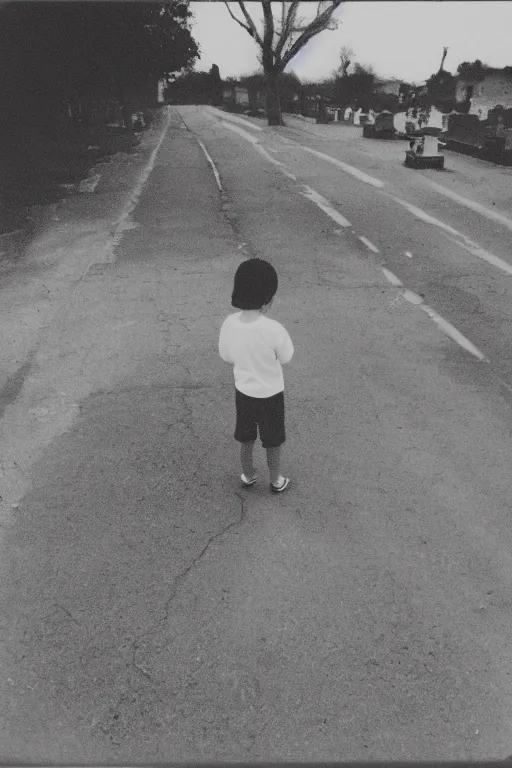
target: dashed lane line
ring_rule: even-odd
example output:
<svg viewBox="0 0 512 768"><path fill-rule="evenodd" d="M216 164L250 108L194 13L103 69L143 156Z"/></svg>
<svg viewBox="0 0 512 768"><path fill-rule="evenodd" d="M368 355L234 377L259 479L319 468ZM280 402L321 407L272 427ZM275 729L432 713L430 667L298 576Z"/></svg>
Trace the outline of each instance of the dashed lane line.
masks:
<svg viewBox="0 0 512 768"><path fill-rule="evenodd" d="M257 144L256 149L270 162L274 165L280 167L280 168L284 168L284 164L277 160L269 154L270 153L261 146L262 145Z"/></svg>
<svg viewBox="0 0 512 768"><path fill-rule="evenodd" d="M402 287L402 283L396 275L386 268L382 267L382 271L389 282L398 287Z"/></svg>
<svg viewBox="0 0 512 768"><path fill-rule="evenodd" d="M265 148L261 146L258 139L241 128L235 125L222 120L221 124L225 127L241 136L252 144L259 152L263 156L271 163L282 170L284 174L296 181L296 178L286 170L283 163L273 157Z"/></svg>
<svg viewBox="0 0 512 768"><path fill-rule="evenodd" d="M509 274L512 274L512 265L487 251L454 228L404 200L383 190L385 186L384 182L363 172L358 169L331 156L308 147L297 142L293 141L296 146L340 168L357 179L378 189L402 206L419 219L431 224L460 239L452 241L479 258ZM475 202L462 197L433 182L429 181L432 187L441 193L478 212L512 229L512 221L501 214L494 212Z"/></svg>
<svg viewBox="0 0 512 768"><path fill-rule="evenodd" d="M205 145L198 139L198 142L202 149L209 163L212 168L215 178L219 191L223 192L223 189L220 178L220 175L217 169L213 160L206 149Z"/></svg>
<svg viewBox="0 0 512 768"><path fill-rule="evenodd" d="M400 279L385 267L381 267L383 273L391 284L402 289L403 298L414 305L421 307L438 326L442 332L453 340L460 346L481 361L488 361L484 354L450 323L424 303L423 298L417 294L404 288ZM351 227L350 222L334 209L328 200L307 185L303 185L302 195L313 202L336 222L344 227ZM287 176L295 179L296 177L285 169L283 164L276 160L265 150L259 144L258 140L238 127L222 122L226 127L241 135L248 140L271 162L280 167ZM422 219L426 219L431 223L441 224L443 228L459 236L464 237L454 229L445 225L422 211L398 198L393 198L398 202L404 205L416 215L420 214ZM198 140L213 170L219 188L222 192L220 176L214 164L203 143ZM371 250L375 253L379 252L375 245L365 236L359 236L360 240ZM406 255L413 257L407 250Z"/></svg>
<svg viewBox="0 0 512 768"><path fill-rule="evenodd" d="M439 193L453 200L461 205L473 210L479 213L483 216L491 220L496 221L512 231L512 220L503 214L492 210L475 201L468 199L441 185L431 180L424 178L425 182Z"/></svg>
<svg viewBox="0 0 512 768"><path fill-rule="evenodd" d="M252 123L248 120L233 115L229 115L225 112L214 108L210 106L206 106L205 109L212 114L220 119L235 122L250 128L255 131L262 132L262 128Z"/></svg>
<svg viewBox="0 0 512 768"><path fill-rule="evenodd" d="M422 177L426 183L440 194L453 200L464 206L477 212L483 216L489 219L499 223L512 231L512 219L497 211L494 211L473 200L466 198L430 179ZM384 182L361 171L357 168L341 161L331 156L300 144L297 141L296 144L304 150L319 157L343 170L363 182L380 189L386 187ZM421 212L424 220L443 228L448 231L457 232L447 225L423 212ZM414 208L417 215L420 210L409 204L406 205L412 213ZM392 196L398 202L403 204L406 202Z"/></svg>
<svg viewBox="0 0 512 768"><path fill-rule="evenodd" d="M464 240L464 242L445 235L450 241L477 257L500 269L508 274L512 274L512 265L480 247L478 244L474 243L465 236L460 235Z"/></svg>
<svg viewBox="0 0 512 768"><path fill-rule="evenodd" d="M379 253L378 249L369 239L364 236L359 236L358 239L366 245L368 249L372 251L375 253Z"/></svg>
<svg viewBox="0 0 512 768"><path fill-rule="evenodd" d="M221 120L221 124L226 128L240 135L248 141L254 145L258 145L258 139L251 134L234 124L232 124L224 120Z"/></svg>
<svg viewBox="0 0 512 768"><path fill-rule="evenodd" d="M460 234L457 230L432 216L421 209L402 199L393 195L389 195L393 200L404 207L417 218L425 222L436 226L453 235L460 236Z"/></svg>
<svg viewBox="0 0 512 768"><path fill-rule="evenodd" d="M346 228L351 226L350 222L337 211L333 207L329 201L307 185L303 185L303 190L302 195L314 203L326 214L337 223Z"/></svg>
<svg viewBox="0 0 512 768"><path fill-rule="evenodd" d="M377 188L382 188L385 186L384 182L369 175L350 165L330 156L318 151L300 144L298 144L302 149L314 155L319 157L332 164L339 167L347 173L353 176L363 182Z"/></svg>
<svg viewBox="0 0 512 768"><path fill-rule="evenodd" d="M425 303L422 297L411 291L404 289L402 294L404 299L416 306L420 306L438 326L443 333L449 337L464 349L481 361L489 362L488 358L469 340L452 325ZM396 287L403 288L403 285L399 278L386 268L382 267L382 271L390 283Z"/></svg>
<svg viewBox="0 0 512 768"><path fill-rule="evenodd" d="M454 340L460 346L473 355L481 361L488 361L484 354L451 324L443 318L426 304L422 304L421 307L431 318L437 324L441 331Z"/></svg>
<svg viewBox="0 0 512 768"><path fill-rule="evenodd" d="M417 218L438 227L458 239L451 237L449 239L469 252L481 259L509 274L512 274L512 265L484 249L457 230L432 216L421 209L400 198L390 195L395 201L404 207Z"/></svg>

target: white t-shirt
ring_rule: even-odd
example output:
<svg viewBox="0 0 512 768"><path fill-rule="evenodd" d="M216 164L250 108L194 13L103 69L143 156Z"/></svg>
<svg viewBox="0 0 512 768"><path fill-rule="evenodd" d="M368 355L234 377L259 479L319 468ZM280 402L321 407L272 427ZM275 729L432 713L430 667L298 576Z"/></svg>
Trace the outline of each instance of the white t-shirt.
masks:
<svg viewBox="0 0 512 768"><path fill-rule="evenodd" d="M219 353L222 359L234 365L235 388L250 397L263 398L270 397L284 390L284 380L281 365L289 362L293 356L294 348L289 334L280 323L261 314L249 322L241 321L242 311L228 316L221 327L219 339Z"/></svg>

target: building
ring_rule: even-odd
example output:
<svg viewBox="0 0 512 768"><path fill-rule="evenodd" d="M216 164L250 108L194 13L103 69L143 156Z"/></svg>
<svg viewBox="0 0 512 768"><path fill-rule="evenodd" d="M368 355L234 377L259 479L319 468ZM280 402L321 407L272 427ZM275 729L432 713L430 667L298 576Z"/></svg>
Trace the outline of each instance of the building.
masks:
<svg viewBox="0 0 512 768"><path fill-rule="evenodd" d="M237 105L244 106L248 107L249 103L249 97L247 88L238 85L235 89L235 101Z"/></svg>
<svg viewBox="0 0 512 768"><path fill-rule="evenodd" d="M224 102L233 106L245 107L249 107L249 96L248 89L238 84L233 84L231 85L224 85L223 92L223 100Z"/></svg>
<svg viewBox="0 0 512 768"><path fill-rule="evenodd" d="M506 69L484 68L483 73L478 77L458 77L456 82L455 99L458 104L470 101L469 114L477 115L480 120L486 120L489 110L498 105L508 108L512 107L512 70Z"/></svg>

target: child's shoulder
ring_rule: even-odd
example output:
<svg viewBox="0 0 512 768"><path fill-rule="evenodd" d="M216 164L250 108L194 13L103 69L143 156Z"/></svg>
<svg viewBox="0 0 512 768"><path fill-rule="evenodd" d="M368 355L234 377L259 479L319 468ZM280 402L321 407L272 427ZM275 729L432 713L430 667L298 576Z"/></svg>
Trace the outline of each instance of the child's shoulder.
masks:
<svg viewBox="0 0 512 768"><path fill-rule="evenodd" d="M227 315L224 320L222 324L222 327L234 321L234 319L241 313L239 312L235 312Z"/></svg>
<svg viewBox="0 0 512 768"><path fill-rule="evenodd" d="M283 324L274 318L266 317L265 319L274 332L279 332L286 331L286 330Z"/></svg>

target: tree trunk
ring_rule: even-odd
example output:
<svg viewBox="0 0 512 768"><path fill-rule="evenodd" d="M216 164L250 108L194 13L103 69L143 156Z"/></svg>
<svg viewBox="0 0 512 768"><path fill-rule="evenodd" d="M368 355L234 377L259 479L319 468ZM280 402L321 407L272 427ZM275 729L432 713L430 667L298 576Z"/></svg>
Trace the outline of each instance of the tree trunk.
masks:
<svg viewBox="0 0 512 768"><path fill-rule="evenodd" d="M268 126L279 125L284 125L281 112L278 82L278 74L275 72L269 72L267 76L266 108L268 121Z"/></svg>

